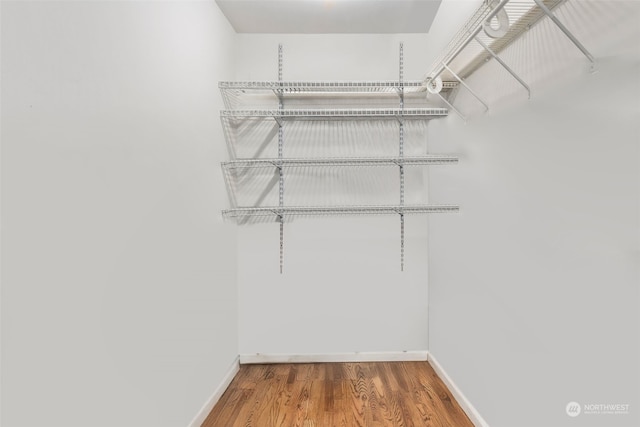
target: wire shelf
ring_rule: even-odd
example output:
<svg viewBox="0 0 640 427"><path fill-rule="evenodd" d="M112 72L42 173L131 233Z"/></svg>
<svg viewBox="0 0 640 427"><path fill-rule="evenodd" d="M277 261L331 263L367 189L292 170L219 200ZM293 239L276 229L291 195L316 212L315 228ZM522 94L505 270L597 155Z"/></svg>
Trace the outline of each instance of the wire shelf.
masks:
<svg viewBox="0 0 640 427"><path fill-rule="evenodd" d="M399 202L400 174L400 166L388 161L379 161L375 159L365 163L358 159L335 162L331 159L321 159L317 162L313 161L295 161L289 164L283 158L283 166L278 167L277 159L265 159L268 161L228 163L232 165L221 165L229 199L229 208L246 207L266 207L279 205L279 174L283 173L284 202L290 206L394 205ZM405 180L404 197L404 205L418 205L428 203L426 188L428 167L450 167L445 164L436 166L432 165L414 165L408 164L403 166Z"/></svg>
<svg viewBox="0 0 640 427"><path fill-rule="evenodd" d="M400 109L396 108L394 109L308 109L270 110L225 110L221 111L221 117L238 118L273 118L277 120L344 120L367 119L427 119L447 116L449 111L445 108L416 108Z"/></svg>
<svg viewBox="0 0 640 427"><path fill-rule="evenodd" d="M460 78L465 79L492 57L478 42L474 41L476 37L496 54L498 54L517 39L532 26L546 15L534 0L503 0L502 2L485 0L482 4L471 16L432 65L431 70L426 79L427 81L439 76L443 81L451 81L456 79L442 64L447 64ZM484 23L496 8L499 8L499 4L504 4L502 8L508 17L509 27L505 34L495 38L488 36L482 29ZM567 0L543 0L544 5L552 10Z"/></svg>
<svg viewBox="0 0 640 427"><path fill-rule="evenodd" d="M234 158L248 157L237 152L238 144L247 144L261 140L260 144L269 142L276 136L279 128L286 124L288 143L297 141L289 136L293 134L304 135L305 140L319 137L325 130L330 133L322 144L327 145L326 139L331 138L331 134L341 137L348 136L345 132L352 133L358 128L363 136L375 130L383 132L392 131L391 126L397 128L399 122L416 123L412 128L418 130L421 124L435 118L448 116L448 110L443 108L418 108L398 109L385 108L387 109L305 109L273 110L221 110L221 121L230 156ZM335 127L331 123L340 124L341 136ZM290 157L303 157L299 155ZM351 140L351 143L359 141Z"/></svg>
<svg viewBox="0 0 640 427"><path fill-rule="evenodd" d="M279 221L281 217L286 220L301 216L321 216L344 215L396 215L419 214L444 213L451 213L459 211L459 206L455 205L407 205L403 206L397 205L393 206L383 205L371 205L367 206L322 206L312 207L308 206L302 207L258 207L229 209L222 212L224 218L229 219L246 220L252 218L256 218L271 221Z"/></svg>
<svg viewBox="0 0 640 427"><path fill-rule="evenodd" d="M365 104L378 104L382 105L397 104L400 93L406 98L410 104L412 99L422 102L426 99L426 87L423 81L413 80L411 81L289 81L256 81L234 82L220 82L219 86L225 105L227 109L238 109L242 106L246 107L250 105L263 106L277 105L279 101L286 100L287 105L309 102L312 98L314 104L318 102L318 98L326 98L336 100L347 97L351 102L361 97ZM458 83L454 81L447 81L442 89L447 90L457 87Z"/></svg>
<svg viewBox="0 0 640 427"><path fill-rule="evenodd" d="M455 205L429 205L426 191L420 191L426 184L424 169L404 167L452 164L458 162L458 158L450 155L427 155L425 143L427 122L434 118L446 117L449 109L433 107L426 95L433 90L424 81L404 81L403 43L399 45L399 79L395 81L282 81L283 53L282 45L278 45L278 81L219 82L219 86L226 109L219 113L231 160L221 164L231 208L221 212L225 219L234 219L240 224L259 222L277 222L280 228L280 272L283 272L284 248L284 223L297 217L355 215L398 215L400 223L400 269L404 270L405 215L456 212L460 209ZM439 89L449 93L459 82L443 81Z"/></svg>
<svg viewBox="0 0 640 427"><path fill-rule="evenodd" d="M299 167L343 166L414 166L437 165L450 164L457 163L459 159L455 156L443 155L428 155L428 156L396 158L324 158L272 159L247 159L225 162L221 163L224 169L242 169L272 167L278 168Z"/></svg>
<svg viewBox="0 0 640 427"><path fill-rule="evenodd" d="M401 83L398 81L321 81L275 81L231 82L226 81L218 83L221 90L270 90L281 91L285 93L292 93L307 92L314 93L337 92L361 92L394 93L402 87L406 92L413 91L422 91L426 90L421 81L405 81Z"/></svg>
<svg viewBox="0 0 640 427"><path fill-rule="evenodd" d="M272 117L238 117L222 116L221 121L230 159L269 159L278 157L277 144L280 122L286 136L283 157L296 159L303 158L392 158L398 156L398 138L400 121L403 121L405 140L405 157L427 155L428 125L432 119L412 119L408 120L396 119L392 116L384 119L370 118L360 118L353 120L320 119L306 120L287 120L278 122Z"/></svg>

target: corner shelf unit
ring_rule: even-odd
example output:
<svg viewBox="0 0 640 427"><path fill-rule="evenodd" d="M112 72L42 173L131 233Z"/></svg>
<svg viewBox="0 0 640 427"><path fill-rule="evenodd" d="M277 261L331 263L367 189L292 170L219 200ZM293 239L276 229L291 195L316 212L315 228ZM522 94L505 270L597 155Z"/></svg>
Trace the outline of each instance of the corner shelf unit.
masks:
<svg viewBox="0 0 640 427"><path fill-rule="evenodd" d="M595 70L596 61L593 56L558 18L552 11L568 0L484 0L453 38L448 45L433 64L424 81L429 93L438 95L449 107L465 120L465 116L452 105L455 91L450 91L444 96L444 89L456 87L458 83L468 91L488 110L489 106L481 99L465 81L472 74L486 62L494 58L525 90L530 98L530 88L525 81L500 58L499 54L545 17L548 17L585 56L590 62L591 71Z"/></svg>
<svg viewBox="0 0 640 427"><path fill-rule="evenodd" d="M222 211L223 218L236 220L240 224L255 222L277 222L280 226L280 273L283 268L283 224L297 217L357 215L398 215L400 219L401 270L404 270L404 215L457 212L460 207L453 205L405 204L405 167L455 164L459 160L456 156L442 155L404 156L405 122L427 121L448 116L447 108L432 108L424 105L427 95L427 88L422 81L403 81L403 48L400 44L400 77L398 81L324 82L282 82L282 45L278 48L278 81L250 82L220 82L219 86L226 109L220 113L231 161L221 163L232 208ZM285 205L285 171L294 170L303 175L314 169L319 173L328 168L348 169L362 167L395 167L399 172L398 204L310 205ZM397 123L396 137L389 143L397 146L397 156L321 156L288 158L284 156L284 128L293 122L312 122L306 125L313 129L326 122L359 122L363 121ZM261 183L256 187L265 187L262 196L251 205L238 205L236 194L249 180L246 176L256 170L265 170L269 179L268 183ZM235 149L251 131L259 134L260 148L250 157L238 157ZM262 157L264 146L276 139L277 134L277 157ZM277 189L278 205L263 205L265 193ZM303 136L296 139L295 144L314 143ZM263 121L272 122L265 127L259 127ZM343 107L346 101L348 108L335 108L336 104ZM450 89L456 85L447 83L445 88Z"/></svg>

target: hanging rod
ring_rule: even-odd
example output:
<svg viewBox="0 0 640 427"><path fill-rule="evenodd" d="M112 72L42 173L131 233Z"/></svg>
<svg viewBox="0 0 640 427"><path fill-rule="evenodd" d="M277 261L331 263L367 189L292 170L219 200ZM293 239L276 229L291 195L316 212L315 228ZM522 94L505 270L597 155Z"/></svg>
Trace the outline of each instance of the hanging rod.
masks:
<svg viewBox="0 0 640 427"><path fill-rule="evenodd" d="M312 93L341 93L345 92L350 93L395 93L402 87L406 93L424 92L426 88L423 81L417 80L403 81L402 84L398 81L287 81L256 81L234 82L229 81L219 82L219 87L223 93L227 91L232 91L237 94L242 94L252 90L259 91L279 91L285 94ZM442 89L452 89L458 86L456 81L445 81Z"/></svg>
<svg viewBox="0 0 640 427"><path fill-rule="evenodd" d="M384 205L370 205L366 206L349 206L285 207L264 207L236 208L221 211L225 219L260 217L273 217L277 218L299 216L322 216L345 215L371 215L414 214L445 213L458 212L460 207L456 205L408 205L402 206L398 205L394 206Z"/></svg>
<svg viewBox="0 0 640 427"><path fill-rule="evenodd" d="M392 95L396 96L401 95L426 96L427 88L422 81L416 80L412 81L357 81L353 82L347 81L266 81L220 82L219 86L226 109L236 109L243 105L248 109L252 101L265 102L264 96L266 92L271 92L273 97L278 100L289 97L294 98L306 97L339 96L374 96L379 100ZM443 90L448 91L457 87L458 83L454 81L444 81Z"/></svg>
<svg viewBox="0 0 640 427"><path fill-rule="evenodd" d="M326 120L380 119L393 119L397 118L410 119L424 119L447 116L449 111L445 108L421 108L387 109L380 108L376 109L291 109L287 110L265 109L239 110L225 110L221 111L221 117L234 118L270 118L286 120L311 120L315 119Z"/></svg>
<svg viewBox="0 0 640 427"><path fill-rule="evenodd" d="M225 169L279 167L304 167L327 166L389 166L412 165L437 165L457 163L459 159L455 156L443 155L430 155L426 156L397 158L304 158L276 159L247 159L223 162L222 165Z"/></svg>

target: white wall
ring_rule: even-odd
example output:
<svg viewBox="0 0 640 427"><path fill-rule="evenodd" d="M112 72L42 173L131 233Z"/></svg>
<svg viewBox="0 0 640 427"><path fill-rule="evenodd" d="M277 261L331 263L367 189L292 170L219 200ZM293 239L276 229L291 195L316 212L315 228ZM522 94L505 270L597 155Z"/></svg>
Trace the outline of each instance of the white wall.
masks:
<svg viewBox="0 0 640 427"><path fill-rule="evenodd" d="M41 426L175 427L187 425L218 385L237 354L236 229L222 223L219 212L227 203L217 163L226 155L217 117L221 104L216 82L232 77L231 50L234 34L213 1L145 2L2 2L2 427Z"/></svg>
<svg viewBox="0 0 640 427"><path fill-rule="evenodd" d="M279 275L279 229L277 224L244 225L239 228L238 271L240 310L240 354L271 353L304 354L418 350L427 349L426 224L424 217L407 218L406 268L404 274L400 272L399 218L395 217L377 218L320 218L300 219L285 225L284 256L284 274ZM419 52L427 46L425 36L321 35L239 35L236 53L236 79L241 80L277 80L277 46L280 41L284 48L283 80L398 80L398 42L405 41L405 79L419 79L426 67ZM301 193L296 200L320 204L310 193L323 193L332 202L350 204L349 191L337 185L334 192L326 190L338 173L325 170L323 174L333 177L324 181L322 174L315 175L316 182L307 184L307 199ZM357 140L357 131L348 138L336 131L336 137L343 137L350 146L341 153L325 152L324 156L355 155L371 153L361 147L368 144L388 147L397 156L397 124L391 123L395 130L382 131L391 138L381 143ZM285 127L285 156L305 146L318 136L309 124L300 133ZM381 191L390 203L398 203L398 188L381 183ZM373 188L362 177L352 195L357 198ZM285 181L285 203L295 203L291 196L292 181ZM417 150L427 151L424 131L417 136L422 140L413 146ZM425 198L426 188L420 174L415 180L422 191L414 196ZM372 204L378 192L374 188L366 200ZM390 178L397 181L397 170L392 170ZM306 147L307 153L319 150Z"/></svg>
<svg viewBox="0 0 640 427"><path fill-rule="evenodd" d="M636 2L569 1L557 13L599 60L599 73L589 74L586 58L547 20L530 31L502 57L533 87L530 102L517 82L492 62L467 80L493 107L489 115L477 115L478 103L462 91L455 105L471 115L466 126L456 116L434 124L429 142L432 151L455 151L463 157L458 168L430 171L430 197L449 197L462 205L460 215L432 217L429 224L430 264L430 350L492 427L637 426L640 420L639 380L639 321L638 317L640 185L639 139L640 133L639 36L640 4ZM584 415L569 419L564 408L571 400L583 404L630 404L630 415Z"/></svg>
<svg viewBox="0 0 640 427"><path fill-rule="evenodd" d="M304 219L285 225L284 274L279 274L279 230L277 224L261 224L239 227L238 247L239 325L240 354L271 353L303 354L422 350L428 348L427 251L427 217L416 216L406 218L406 264L404 273L400 272L399 218L395 217L373 218L320 218ZM283 79L295 81L324 80L396 80L398 76L398 51L400 41L404 43L404 77L408 80L423 78L432 62L459 26L479 4L479 0L444 0L429 34L399 35L239 35L235 55L237 80L277 80L277 45L282 42L284 51ZM413 202L426 202L426 186L423 176L412 175L407 187ZM408 140L408 155L425 153L429 129L415 132ZM320 178L313 192L334 194L332 202L349 203L348 191L336 190ZM396 140L386 140L388 128L376 135L372 128L366 129L366 143L383 150ZM385 174L381 186L369 194L383 194L385 203L397 203ZM372 180L370 174L351 195L357 199L373 187L361 184ZM341 155L357 155L357 143L347 148L338 146ZM285 131L285 154L296 148L288 144ZM348 128L341 137L353 144ZM306 139L315 138L315 133L307 129ZM443 197L433 202L447 203L451 198ZM307 201L304 196L297 199Z"/></svg>

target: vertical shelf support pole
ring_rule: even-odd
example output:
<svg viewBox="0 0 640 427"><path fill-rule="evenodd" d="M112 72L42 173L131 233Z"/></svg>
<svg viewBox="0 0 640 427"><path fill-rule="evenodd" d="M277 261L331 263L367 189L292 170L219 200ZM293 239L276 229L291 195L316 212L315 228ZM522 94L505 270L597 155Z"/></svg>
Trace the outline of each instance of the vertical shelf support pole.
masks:
<svg viewBox="0 0 640 427"><path fill-rule="evenodd" d="M404 120L403 116L404 110L404 71L403 44L401 41L399 48L399 84L400 106L399 135L399 152L400 194L400 202L401 210L404 205L404 189L405 185L404 166ZM401 228L400 233L401 234L400 239L400 263L401 271L404 271L404 242L405 238L404 225L404 213L400 212L400 224Z"/></svg>
<svg viewBox="0 0 640 427"><path fill-rule="evenodd" d="M283 124L282 120L278 120L278 157L279 187L279 207L280 209L278 217L280 230L279 255L279 264L280 274L283 274L284 249L284 221L282 209L284 205L284 178L282 165L283 153L283 142L284 138L283 131ZM278 81L282 83L283 59L283 49L282 44L278 44ZM281 87L278 90L278 96L279 100L278 109L281 114L284 108Z"/></svg>

